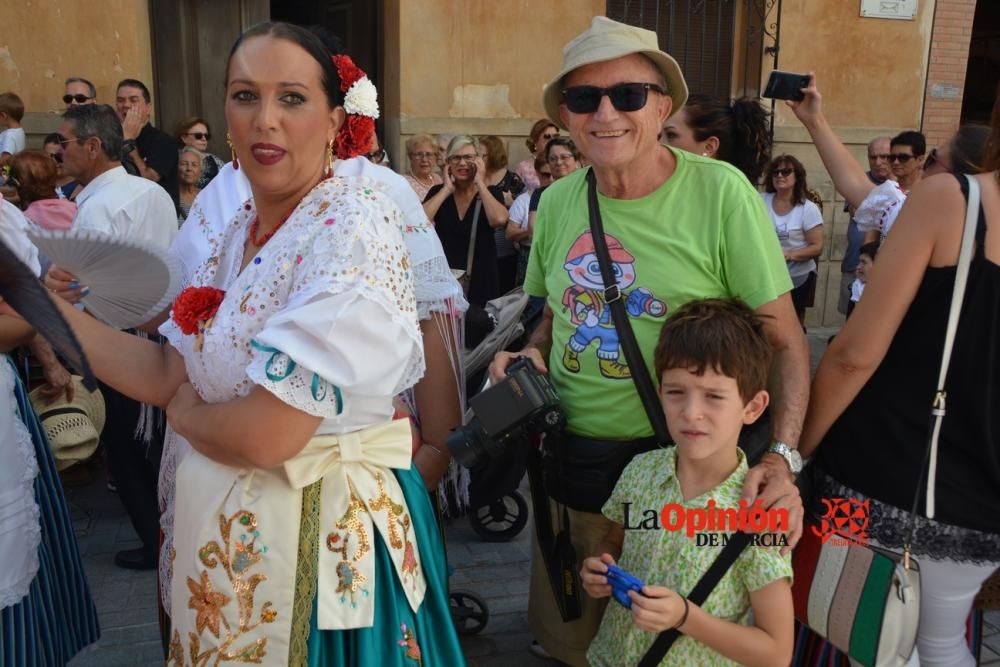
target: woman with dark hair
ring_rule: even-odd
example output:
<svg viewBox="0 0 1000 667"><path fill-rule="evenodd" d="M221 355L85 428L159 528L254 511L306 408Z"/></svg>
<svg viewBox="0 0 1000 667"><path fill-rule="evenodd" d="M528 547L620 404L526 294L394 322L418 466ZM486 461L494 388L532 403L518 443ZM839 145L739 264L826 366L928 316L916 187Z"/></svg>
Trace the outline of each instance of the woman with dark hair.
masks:
<svg viewBox="0 0 1000 667"><path fill-rule="evenodd" d="M977 124L969 124L962 126L946 141L942 145L931 150L924 161L923 170L923 178L942 173L965 174L976 174L981 172L984 153L990 133L989 126Z"/></svg>
<svg viewBox="0 0 1000 667"><path fill-rule="evenodd" d="M345 119L343 82L350 82L352 107L369 108L375 97L349 60L333 59L321 40L306 29L281 22L254 26L237 40L227 64L225 115L237 163L253 194L228 222L210 220L196 226L208 237L185 257L191 288L181 293L161 331L171 344L164 348L111 330L72 308L61 306L101 378L143 401L166 407L175 446L191 447L176 466L170 576L171 633L168 662L188 663L239 661L275 665L460 665L464 662L450 618L443 548L424 483L411 464L410 421L394 419L393 396L419 379L424 366L416 303L399 210L371 178L333 176L334 156L340 147L371 140L371 117ZM67 284L55 286L61 294L72 295Z"/></svg>
<svg viewBox="0 0 1000 667"><path fill-rule="evenodd" d="M189 146L199 151L204 157L202 163L201 174L195 186L198 190L202 189L218 174L224 163L221 158L208 152L208 143L211 137L209 125L203 118L192 116L183 120L178 124L176 132L177 144L179 149Z"/></svg>
<svg viewBox="0 0 1000 667"><path fill-rule="evenodd" d="M57 133L50 133L44 137L42 150L57 164L57 171L56 186L60 197L73 200L78 193L82 188L74 178L65 174L63 166L64 147L61 142L63 138Z"/></svg>
<svg viewBox="0 0 1000 667"><path fill-rule="evenodd" d="M817 275L816 259L821 254L824 242L823 216L817 205L810 199L805 170L800 161L791 155L781 155L772 160L766 172L765 191L761 196L770 215L783 251L793 285L791 294L794 306L800 322L804 328L805 310L814 304Z"/></svg>
<svg viewBox="0 0 1000 667"><path fill-rule="evenodd" d="M58 165L47 153L35 150L26 150L13 155L10 166L11 181L17 192L20 205L24 212L26 218L43 229L58 231L64 231L70 228L77 210L77 205L68 199L60 198L57 193Z"/></svg>
<svg viewBox="0 0 1000 667"><path fill-rule="evenodd" d="M804 457L816 452L802 476L813 483L815 506L821 498L841 498L866 505L870 543L897 553L909 546L919 567L919 620L915 652L908 664L938 667L972 667L977 663L966 642L966 619L983 582L1000 566L1000 321L1000 116L997 103L979 175L973 176L981 190L980 209L972 212L975 241L943 391L947 394L947 414L939 424L937 457L929 463L930 408L944 408L944 401L935 400L962 236L965 229L969 183L964 176L940 174L921 179L911 191L871 271L863 297L822 358L816 373L799 447ZM913 534L906 529L919 490ZM800 636L799 656L808 653L809 643ZM817 664L805 656L802 665ZM924 502L932 499L933 512Z"/></svg>
<svg viewBox="0 0 1000 667"><path fill-rule="evenodd" d="M528 225L529 232L533 232L536 215L541 196L551 183L582 167L580 152L571 138L559 136L554 138L547 144L543 154L551 172L551 181L532 192L529 204Z"/></svg>
<svg viewBox="0 0 1000 667"><path fill-rule="evenodd" d="M516 198L527 188L518 175L507 169L508 163L507 152L503 142L499 137L489 135L479 138L480 151L483 156L486 173L486 185L497 187L503 195L505 205L509 210ZM517 250L507 238L505 226L494 230L496 246L500 291L506 293L514 289L517 270Z"/></svg>
<svg viewBox="0 0 1000 667"><path fill-rule="evenodd" d="M533 191L539 187L539 180L534 168L534 159L544 154L544 150L549 140L559 136L559 128L548 119L543 118L536 122L532 127L525 144L533 156L521 161L514 171L523 181L528 191Z"/></svg>
<svg viewBox="0 0 1000 667"><path fill-rule="evenodd" d="M671 146L694 153L728 162L744 173L753 186L758 186L770 158L772 142L768 121L769 115L757 100L749 98L738 98L731 103L700 94L691 94L682 109L668 120L664 127L664 140Z"/></svg>

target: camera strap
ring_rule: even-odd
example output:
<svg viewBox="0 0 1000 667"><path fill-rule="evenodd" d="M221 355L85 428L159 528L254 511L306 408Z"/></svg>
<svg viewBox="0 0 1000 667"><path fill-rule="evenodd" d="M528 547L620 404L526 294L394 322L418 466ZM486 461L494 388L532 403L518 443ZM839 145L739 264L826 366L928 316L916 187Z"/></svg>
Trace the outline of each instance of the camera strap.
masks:
<svg viewBox="0 0 1000 667"><path fill-rule="evenodd" d="M631 326L613 270L600 212L594 171L591 167L586 176L588 188L588 204L591 233L605 288L603 293L605 301L609 306L617 333L634 382L658 442L662 447L670 443L666 422L656 390ZM703 603L750 542L750 536L742 532L736 532L686 598L689 602L699 605ZM677 629L661 632L640 662L638 667L654 667L660 663L680 634Z"/></svg>
<svg viewBox="0 0 1000 667"><path fill-rule="evenodd" d="M664 447L671 441L668 432L661 404L658 398L656 389L644 360L633 330L615 277L605 236L598 201L595 175L591 167L586 176L588 191L588 202L590 229L604 285L603 297L610 309L616 331L634 383L659 445Z"/></svg>
<svg viewBox="0 0 1000 667"><path fill-rule="evenodd" d="M545 491L540 450L532 444L528 448L526 465L531 490L532 506L537 541L547 576L561 617L565 623L581 618L580 585L576 554L571 542L568 509L557 505L558 533L553 532L552 521L548 495ZM562 437L561 433L546 433L543 437Z"/></svg>

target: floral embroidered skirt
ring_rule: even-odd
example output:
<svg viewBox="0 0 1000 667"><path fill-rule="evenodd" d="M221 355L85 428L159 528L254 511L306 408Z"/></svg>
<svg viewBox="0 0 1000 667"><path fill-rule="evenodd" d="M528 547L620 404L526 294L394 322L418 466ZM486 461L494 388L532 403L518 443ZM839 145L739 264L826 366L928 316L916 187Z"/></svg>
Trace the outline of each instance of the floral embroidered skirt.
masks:
<svg viewBox="0 0 1000 667"><path fill-rule="evenodd" d="M376 531L374 539L377 580L390 584L375 587L375 620L372 627L341 631L322 631L317 628L315 598L315 560L307 554L312 545L317 545L319 482L304 490L299 565L296 580L296 608L293 612L293 633L299 632L301 637L293 638L289 664L302 664L314 667L329 665L364 667L375 665L382 667L460 667L466 664L450 614L445 549L431 501L418 472L411 468L394 472L405 496L413 521L414 532L427 585L426 594L418 611L413 614L381 535Z"/></svg>
<svg viewBox="0 0 1000 667"><path fill-rule="evenodd" d="M0 665L13 667L56 666L64 665L83 648L97 641L99 634L97 614L89 589L64 494L47 441L20 381L15 378L15 393L19 416L31 434L39 472L34 484L36 499L40 512L41 540L39 546L39 569L26 597L17 604L0 610ZM1 356L0 363L7 363Z"/></svg>

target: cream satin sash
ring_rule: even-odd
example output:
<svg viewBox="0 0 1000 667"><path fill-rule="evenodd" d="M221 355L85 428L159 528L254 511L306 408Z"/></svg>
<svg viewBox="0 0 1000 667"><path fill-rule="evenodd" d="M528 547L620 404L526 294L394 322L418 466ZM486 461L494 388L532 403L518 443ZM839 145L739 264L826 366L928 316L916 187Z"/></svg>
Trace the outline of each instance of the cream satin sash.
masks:
<svg viewBox="0 0 1000 667"><path fill-rule="evenodd" d="M193 451L178 467L170 618L175 629L171 642L171 659L176 653L185 664L197 663L208 654L222 653L222 662L257 661L277 665L287 664L293 607L303 489L322 478L318 551L317 626L324 631L368 627L374 623L374 586L393 582L375 582L374 529L381 534L412 610L417 611L427 590L406 500L391 468L409 469L412 443L409 420L396 420L360 431L336 436L315 436L295 458L272 470L241 470L218 464Z"/></svg>

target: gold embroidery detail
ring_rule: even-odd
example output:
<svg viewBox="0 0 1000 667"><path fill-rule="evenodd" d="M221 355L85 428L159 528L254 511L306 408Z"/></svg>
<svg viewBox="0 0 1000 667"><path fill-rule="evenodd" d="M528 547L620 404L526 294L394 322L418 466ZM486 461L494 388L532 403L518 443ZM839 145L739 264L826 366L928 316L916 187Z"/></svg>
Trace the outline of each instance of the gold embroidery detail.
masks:
<svg viewBox="0 0 1000 667"><path fill-rule="evenodd" d="M401 624L401 630L403 634L403 639L397 642L399 646L406 648L405 657L417 661L417 667L422 667L422 652L416 640L415 635L412 629L407 627L406 624Z"/></svg>
<svg viewBox="0 0 1000 667"><path fill-rule="evenodd" d="M415 588L416 582L417 561L415 547L408 537L411 526L411 520L401 504L393 502L385 490L383 477L381 473L375 475L379 490L379 495L369 501L369 508L373 511L386 510L389 536L389 545L394 549L403 549L402 575L412 575L411 585ZM400 536L398 528L402 528L402 539Z"/></svg>
<svg viewBox="0 0 1000 667"><path fill-rule="evenodd" d="M379 495L375 498L369 500L369 510L374 511L386 510L389 535L389 542L392 548L399 549L403 548L403 543L399 535L397 528L397 522L401 523L398 518L404 511L403 506L393 502L386 492L384 485L384 479L381 473L377 473L375 477L379 488Z"/></svg>
<svg viewBox="0 0 1000 667"><path fill-rule="evenodd" d="M263 574L249 574L249 570L260 564L268 547L256 545L260 536L255 515L245 511L240 511L229 517L219 515L219 532L223 543L212 540L199 549L198 558L208 569L223 568L238 606L238 624L234 625L224 611L233 598L214 589L209 579L207 570L202 570L198 581L188 577L187 584L192 594L187 607L196 612L196 632L188 632L188 663L197 667L226 662L235 662L260 664L266 653L267 637L259 638L244 646L234 648L235 643L263 624L275 622L278 614L270 600L262 602L257 621L253 620L255 607L254 598L256 588L268 577ZM185 665L184 649L179 633L175 630L170 645L168 660L171 665ZM200 637L206 629L223 643L201 652ZM238 523L238 529L242 531L235 543L232 539L233 523Z"/></svg>
<svg viewBox="0 0 1000 667"><path fill-rule="evenodd" d="M371 544L363 523L359 515L367 511L362 500L357 496L352 484L351 489L349 506L342 518L335 523L336 528L346 531L345 539L345 550L347 540L352 532L357 533L358 544L357 549L353 557L353 561L359 561L370 551ZM342 557L347 558L346 551Z"/></svg>

